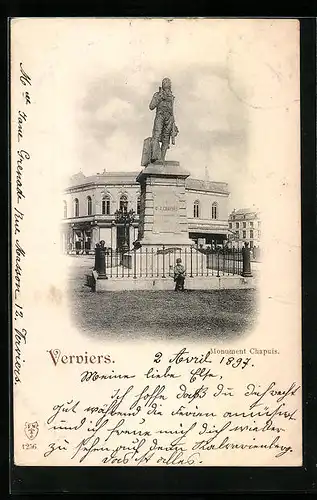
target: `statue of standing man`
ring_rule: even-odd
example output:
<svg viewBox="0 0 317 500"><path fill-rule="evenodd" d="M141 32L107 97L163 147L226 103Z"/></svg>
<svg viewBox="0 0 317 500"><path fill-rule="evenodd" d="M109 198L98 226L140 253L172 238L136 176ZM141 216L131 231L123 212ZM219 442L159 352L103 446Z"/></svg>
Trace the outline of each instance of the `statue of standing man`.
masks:
<svg viewBox="0 0 317 500"><path fill-rule="evenodd" d="M168 78L164 78L162 82L162 87L159 87L159 91L154 94L149 105L150 110L156 109L156 114L153 127L150 149L150 162L153 162L157 160L164 162L167 150L170 146L170 141L174 146L175 142L175 138L178 133L178 129L175 123L173 108L174 100L171 87L171 80Z"/></svg>

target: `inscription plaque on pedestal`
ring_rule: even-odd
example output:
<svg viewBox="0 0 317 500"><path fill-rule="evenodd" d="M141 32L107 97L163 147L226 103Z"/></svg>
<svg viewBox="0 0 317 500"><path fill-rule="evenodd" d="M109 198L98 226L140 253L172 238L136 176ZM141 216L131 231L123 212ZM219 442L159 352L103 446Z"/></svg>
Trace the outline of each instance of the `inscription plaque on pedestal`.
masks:
<svg viewBox="0 0 317 500"><path fill-rule="evenodd" d="M163 187L156 187L155 191L153 194L153 233L180 233L181 231L180 227L179 208L179 196L173 191L168 191Z"/></svg>
<svg viewBox="0 0 317 500"><path fill-rule="evenodd" d="M156 162L149 165L138 175L137 180L141 185L141 196L139 238L142 245L156 245L189 246L193 243L188 236L188 229L185 187L185 180L189 175L187 171L183 170L178 161L166 161L164 162Z"/></svg>

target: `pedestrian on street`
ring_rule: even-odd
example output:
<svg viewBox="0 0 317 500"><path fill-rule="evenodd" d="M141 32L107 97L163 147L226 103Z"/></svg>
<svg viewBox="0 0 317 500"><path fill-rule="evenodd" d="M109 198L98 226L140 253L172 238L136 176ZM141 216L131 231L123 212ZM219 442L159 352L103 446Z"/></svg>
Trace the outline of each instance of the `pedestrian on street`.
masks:
<svg viewBox="0 0 317 500"><path fill-rule="evenodd" d="M174 273L175 291L184 291L184 287L185 277L186 273L185 268L182 264L181 258L177 258L176 260L176 264L174 268Z"/></svg>

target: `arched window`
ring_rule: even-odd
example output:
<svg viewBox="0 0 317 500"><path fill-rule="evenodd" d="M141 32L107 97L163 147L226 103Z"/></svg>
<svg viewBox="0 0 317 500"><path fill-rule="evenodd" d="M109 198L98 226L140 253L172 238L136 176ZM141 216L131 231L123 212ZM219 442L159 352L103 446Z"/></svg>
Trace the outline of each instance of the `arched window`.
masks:
<svg viewBox="0 0 317 500"><path fill-rule="evenodd" d="M105 215L110 215L110 197L106 195L102 198L102 214Z"/></svg>
<svg viewBox="0 0 317 500"><path fill-rule="evenodd" d="M140 196L138 196L137 201L137 214L140 214L140 210L141 204Z"/></svg>
<svg viewBox="0 0 317 500"><path fill-rule="evenodd" d="M126 195L121 195L120 200L119 208L123 213L127 213L128 205L128 200Z"/></svg>
<svg viewBox="0 0 317 500"><path fill-rule="evenodd" d="M64 199L63 204L63 217L66 218L67 218L67 203Z"/></svg>
<svg viewBox="0 0 317 500"><path fill-rule="evenodd" d="M218 217L218 205L215 201L212 205L212 219L217 219Z"/></svg>
<svg viewBox="0 0 317 500"><path fill-rule="evenodd" d="M89 195L87 198L87 214L90 215L92 214L92 199Z"/></svg>
<svg viewBox="0 0 317 500"><path fill-rule="evenodd" d="M75 198L74 203L74 216L77 217L79 216L79 202L78 198Z"/></svg>
<svg viewBox="0 0 317 500"><path fill-rule="evenodd" d="M194 203L194 218L199 218L200 216L200 205L198 200L197 199Z"/></svg>

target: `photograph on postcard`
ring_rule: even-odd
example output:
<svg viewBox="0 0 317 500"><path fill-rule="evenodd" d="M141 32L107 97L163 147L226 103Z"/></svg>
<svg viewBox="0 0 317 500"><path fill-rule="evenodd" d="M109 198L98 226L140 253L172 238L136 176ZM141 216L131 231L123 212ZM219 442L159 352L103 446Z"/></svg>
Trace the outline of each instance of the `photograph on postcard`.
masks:
<svg viewBox="0 0 317 500"><path fill-rule="evenodd" d="M12 348L14 464L24 466L298 466L302 465L301 338L301 269L299 23L295 19L267 19L17 18L11 20L10 35L12 250Z"/></svg>

